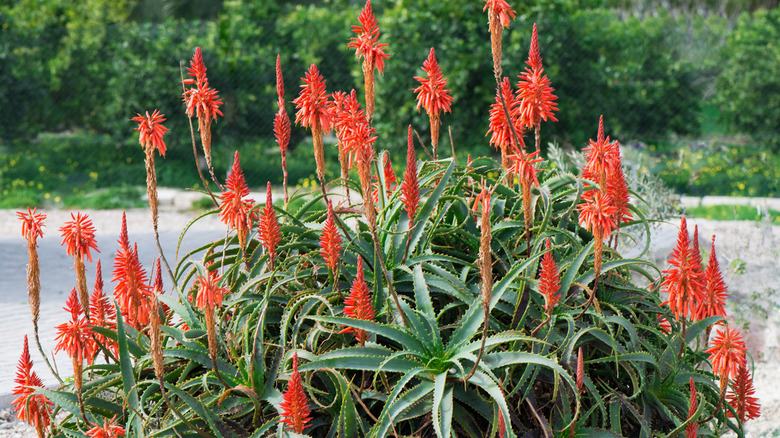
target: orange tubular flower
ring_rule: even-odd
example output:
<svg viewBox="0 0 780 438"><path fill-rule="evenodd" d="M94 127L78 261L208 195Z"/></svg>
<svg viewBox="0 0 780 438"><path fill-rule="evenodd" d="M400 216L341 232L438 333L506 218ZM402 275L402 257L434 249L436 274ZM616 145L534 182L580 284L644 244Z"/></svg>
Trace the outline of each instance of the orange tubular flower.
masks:
<svg viewBox="0 0 780 438"><path fill-rule="evenodd" d="M34 247L36 244L37 238L43 237L43 233L42 229L44 225L43 221L46 219L46 215L41 213L37 213L37 208L30 210L29 207L27 213L21 212L16 212L17 216L22 222L22 236L30 242Z"/></svg>
<svg viewBox="0 0 780 438"><path fill-rule="evenodd" d="M280 227L276 217L272 198L271 185L269 181L267 184L267 194L265 206L258 222L259 226L259 234L262 245L267 249L269 256L269 262L272 269L276 256L276 248L281 240Z"/></svg>
<svg viewBox="0 0 780 438"><path fill-rule="evenodd" d="M410 222L410 229L419 206L420 198L420 193L415 152L412 137L412 129L410 124L408 128L407 147L407 163L402 184L402 200Z"/></svg>
<svg viewBox="0 0 780 438"><path fill-rule="evenodd" d="M589 145L583 149L586 159L586 165L583 171L583 178L592 179L599 184L602 192L608 192L608 180L609 176L618 170L623 171L620 168L620 160L619 149L616 142L610 142L609 137L604 137L603 116L600 116L597 137L597 141L589 140Z"/></svg>
<svg viewBox="0 0 780 438"><path fill-rule="evenodd" d="M522 137L522 133L525 126L520 116L520 103L517 99L512 89L509 79L505 77L497 91L495 102L491 105L489 113L489 128L486 135L490 135L489 143L495 147L500 149L502 157L502 167L506 169L510 167L509 155L512 150L524 149L525 145ZM518 136L519 146L514 144L516 143L512 132L513 126ZM502 97L506 105L509 115L504 110L502 102Z"/></svg>
<svg viewBox="0 0 780 438"><path fill-rule="evenodd" d="M17 418L34 426L40 438L44 437L44 430L48 427L52 420L51 413L54 404L44 396L39 394L35 394L36 388L43 388L43 383L39 376L32 369L33 363L29 353L28 342L26 334L24 340L24 348L19 360L15 382L18 385L12 390L12 394L19 396L10 403L16 411Z"/></svg>
<svg viewBox="0 0 780 438"><path fill-rule="evenodd" d="M359 15L360 26L352 26L352 31L359 35L355 38L352 37L348 47L356 49L356 57L363 60L362 68L364 76L364 81L366 96L366 113L369 120L373 118L374 108L374 68L382 74L384 67L384 61L390 57L384 50L387 45L386 43L378 44L379 32L379 27L375 17L372 11L370 0L367 0L364 8Z"/></svg>
<svg viewBox="0 0 780 438"><path fill-rule="evenodd" d="M454 100L449 91L445 88L447 84L447 80L444 76L435 56L435 50L431 48L428 56L421 69L426 73L426 77L414 77L421 85L414 90L417 95L417 109L419 110L421 106L425 109L429 117L431 128L431 140L434 160L438 158L436 152L438 144L440 121L440 114L442 111L451 112L451 105Z"/></svg>
<svg viewBox="0 0 780 438"><path fill-rule="evenodd" d="M302 434L304 430L312 420L308 400L304 391L301 377L298 371L298 360L297 353L293 354L293 371L287 386L283 395L283 400L280 404L282 410L280 422L285 424L287 429L291 429L298 434Z"/></svg>
<svg viewBox="0 0 780 438"><path fill-rule="evenodd" d="M230 291L219 286L221 278L217 271L207 269L204 275L197 275L194 284L197 290L197 295L195 303L198 308L202 310L209 309L215 309L221 306L225 294L228 294Z"/></svg>
<svg viewBox="0 0 780 438"><path fill-rule="evenodd" d="M77 278L77 286L78 294L81 304L86 316L89 317L89 294L87 290L84 257L86 257L92 263L90 248L98 252L95 237L95 230L90 219L85 215L79 213L75 216L71 213L72 220L67 222L60 228L63 238L62 245L66 246L66 253L74 258L74 266Z"/></svg>
<svg viewBox="0 0 780 438"><path fill-rule="evenodd" d="M668 294L667 300L661 304L668 304L676 319L685 318L690 314L692 318L696 312L696 303L701 302L703 298L702 292L704 285L704 276L696 262L693 250L690 246L690 242L687 230L687 222L683 216L676 246L671 253L669 261L671 268L663 271L664 279L661 285L663 291Z"/></svg>
<svg viewBox="0 0 780 438"><path fill-rule="evenodd" d="M616 215L615 220L617 225L629 223L633 218L631 211L629 208L630 202L628 186L622 166L618 165L617 169L607 178L607 193L614 202L616 209Z"/></svg>
<svg viewBox="0 0 780 438"><path fill-rule="evenodd" d="M221 201L219 215L221 219L229 228L237 231L240 246L243 252L246 248L246 242L247 236L252 228L253 224L257 219L257 212L253 210L256 201L249 199L244 199L250 193L242 170L240 166L239 153L236 150L233 165L225 183L225 190L220 197Z"/></svg>
<svg viewBox="0 0 780 438"><path fill-rule="evenodd" d="M696 319L703 319L712 316L726 316L724 307L726 299L728 296L726 285L722 277L717 258L715 248L715 237L713 234L712 239L712 244L708 262L704 275L705 286L703 299L699 301L696 310Z"/></svg>
<svg viewBox="0 0 780 438"><path fill-rule="evenodd" d="M541 120L558 121L552 113L558 110L557 103L553 102L558 98L553 93L554 89L550 85L550 79L545 75L539 50L536 24L534 23L531 46L529 52L529 58L526 62L530 68L526 67L525 71L519 76L518 89L518 98L521 102L520 107L521 116L529 125L535 127L536 150L539 151L540 144L539 133Z"/></svg>
<svg viewBox="0 0 780 438"><path fill-rule="evenodd" d="M223 115L219 108L223 103L219 98L217 90L210 88L200 47L197 47L194 55L187 70L189 75L196 79L186 79L181 82L186 85L195 85L195 88L191 88L186 90L183 95L183 99L186 105L186 114L190 117L196 116L198 120L198 125L205 157L211 170L211 120L217 121L217 116Z"/></svg>
<svg viewBox="0 0 780 438"><path fill-rule="evenodd" d="M672 332L672 327L670 322L664 317L660 314L657 315L658 324L661 330L665 332L666 333L671 334Z"/></svg>
<svg viewBox="0 0 780 438"><path fill-rule="evenodd" d="M743 364L739 366L736 376L731 384L729 392L726 397L728 402L736 412L739 419L743 423L749 419L754 419L760 417L760 405L758 399L754 396L755 390L750 371L744 359ZM727 416L732 417L734 416L731 411L727 411Z"/></svg>
<svg viewBox="0 0 780 438"><path fill-rule="evenodd" d="M603 243L605 239L616 227L614 218L616 210L609 196L594 190L589 190L583 197L585 202L577 206L579 212L579 223L593 233L595 241L594 252L594 271L597 277L599 276L602 262Z"/></svg>
<svg viewBox="0 0 780 438"><path fill-rule="evenodd" d="M117 251L114 258L114 269L111 281L116 283L114 294L121 312L127 323L139 330L148 325L150 312L149 300L153 294L148 283L148 275L140 263L136 244L131 249L127 233L126 216L123 212L120 237L118 241L120 247Z"/></svg>
<svg viewBox="0 0 780 438"><path fill-rule="evenodd" d="M86 436L93 438L111 438L124 437L126 433L125 429L121 426L115 424L117 419L116 414L110 420L106 418L102 427L98 425L95 426L86 432Z"/></svg>
<svg viewBox="0 0 780 438"><path fill-rule="evenodd" d="M320 252L326 263L333 273L335 274L339 259L339 254L342 248L341 245L341 237L338 231L335 221L335 215L333 210L331 201L328 201L328 209L327 218L325 222L320 240L320 244L321 248Z"/></svg>
<svg viewBox="0 0 780 438"><path fill-rule="evenodd" d="M697 393L694 382L692 376L689 381L690 389L690 396L691 396L689 409L688 418L691 419L695 413L697 408ZM691 421L686 427L686 438L696 438L698 434L698 421Z"/></svg>
<svg viewBox="0 0 780 438"><path fill-rule="evenodd" d="M350 294L345 300L344 314L353 319L366 320L373 320L375 317L375 312L370 291L364 277L362 258L358 257L357 266L357 274L350 289ZM362 347L369 335L365 330L358 329L351 327L346 327L338 333L353 333Z"/></svg>
<svg viewBox="0 0 780 438"><path fill-rule="evenodd" d="M549 251L544 254L542 259L538 290L545 298L545 303L544 308L548 315L551 315L562 295L558 292L560 288L560 280L557 266L550 250L552 246L548 237L545 248Z"/></svg>
<svg viewBox="0 0 780 438"><path fill-rule="evenodd" d="M295 123L312 129L314 152L318 178L324 190L325 165L324 157L323 134L331 130L331 115L327 108L328 95L326 91L326 82L317 69L316 64L312 64L303 79L300 95L292 101L298 109L296 116Z"/></svg>
<svg viewBox="0 0 780 438"><path fill-rule="evenodd" d="M336 101L331 107L337 113L335 123L337 130L337 135L347 161L348 169L351 169L355 161L360 150L361 144L355 133L360 125L369 125L364 110L360 109L360 104L357 98L356 91L353 89L350 94L344 97L343 101Z"/></svg>
<svg viewBox="0 0 780 438"><path fill-rule="evenodd" d="M72 220L67 222L60 229L63 238L62 245L66 246L66 251L69 256L85 257L92 263L92 259L90 249L94 249L96 252L100 252L97 248L95 237L95 229L88 215L79 213L75 216L71 213Z"/></svg>
<svg viewBox="0 0 780 438"><path fill-rule="evenodd" d="M133 121L138 122L138 126L135 130L140 131L139 138L140 145L145 149L157 149L161 156L165 157L166 147L163 138L168 129L161 124L167 119L156 108L150 116L147 110L145 116L137 113L136 117L132 118Z"/></svg>
<svg viewBox="0 0 780 438"><path fill-rule="evenodd" d="M90 304L91 308L90 317L90 323L92 326L112 329L116 329L116 312L114 307L103 291L103 284L101 262L99 259L96 268L96 277L94 289L90 297ZM115 341L99 333L94 333L95 339L116 354L118 351L118 345Z"/></svg>
<svg viewBox="0 0 780 438"><path fill-rule="evenodd" d="M81 305L78 300L75 288L71 292L64 309L71 313L71 321L56 326L58 333L55 338L58 342L55 348L55 353L61 350L66 351L69 356L76 362L81 363L84 359L91 365L95 355L95 346L92 340L92 332L90 322L84 317L79 316L82 311Z"/></svg>
<svg viewBox="0 0 780 438"><path fill-rule="evenodd" d="M745 359L746 347L744 341L737 329L732 330L725 326L725 331L718 329L715 338L712 342L712 347L704 351L710 355L709 359L712 364L712 369L713 373L717 374L721 380L722 384L737 375L739 367L745 365Z"/></svg>

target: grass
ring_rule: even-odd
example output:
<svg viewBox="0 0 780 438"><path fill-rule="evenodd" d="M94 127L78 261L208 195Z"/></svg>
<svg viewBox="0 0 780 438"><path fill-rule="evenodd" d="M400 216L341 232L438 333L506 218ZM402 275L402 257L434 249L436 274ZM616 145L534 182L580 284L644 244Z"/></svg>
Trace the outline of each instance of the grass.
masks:
<svg viewBox="0 0 780 438"><path fill-rule="evenodd" d="M776 225L780 225L780 211L770 209L766 212L764 209L743 205L715 205L713 206L703 206L688 208L687 211L690 217L714 220L731 221L762 221L768 215L771 222Z"/></svg>

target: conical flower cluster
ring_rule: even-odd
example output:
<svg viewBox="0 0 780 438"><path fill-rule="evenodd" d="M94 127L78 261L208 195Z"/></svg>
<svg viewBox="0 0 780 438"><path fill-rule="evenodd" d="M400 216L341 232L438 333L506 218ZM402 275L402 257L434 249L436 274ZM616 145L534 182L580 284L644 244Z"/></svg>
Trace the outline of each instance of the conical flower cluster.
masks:
<svg viewBox="0 0 780 438"><path fill-rule="evenodd" d="M302 379L298 371L298 360L297 353L293 354L293 370L289 381L283 395L283 401L279 404L282 409L280 422L285 424L287 429L293 430L296 434L302 434L304 430L312 420L310 407L303 386Z"/></svg>
<svg viewBox="0 0 780 438"><path fill-rule="evenodd" d="M44 386L42 381L36 372L32 371L33 363L29 352L27 336L25 334L23 351L18 364L16 376L14 382L18 385L12 390L12 394L19 396L10 403L16 411L17 418L34 426L38 434L39 438L43 438L45 433L44 430L48 427L52 420L52 409L54 404L41 394L35 394L36 388L43 388Z"/></svg>
<svg viewBox="0 0 780 438"><path fill-rule="evenodd" d="M335 216L331 201L328 201L328 209L327 218L325 222L320 240L320 253L325 260L332 273L335 273L339 262L340 252L342 248L341 243L341 237L338 231L335 221Z"/></svg>
<svg viewBox="0 0 780 438"><path fill-rule="evenodd" d="M223 115L219 108L223 103L220 99L217 90L210 87L200 47L198 46L187 70L188 75L195 79L184 79L181 84L195 86L184 91L183 97L186 107L186 114L190 117L196 116L203 150L209 169L213 170L211 154L211 122L217 120L217 116Z"/></svg>
<svg viewBox="0 0 780 438"><path fill-rule="evenodd" d="M345 299L344 314L350 318L364 320L373 320L375 317L375 312L370 291L365 280L363 267L362 258L358 257L357 266L357 274L350 289L350 294ZM364 330L350 327L346 327L339 333L354 333L356 338L362 347L369 334Z"/></svg>
<svg viewBox="0 0 780 438"><path fill-rule="evenodd" d="M261 214L258 222L259 228L259 236L262 244L266 249L268 253L270 266L273 267L276 259L276 249L281 239L280 226L277 220L273 202L270 181L267 184L267 193L266 202Z"/></svg>
<svg viewBox="0 0 780 438"><path fill-rule="evenodd" d="M141 264L139 258L136 244L131 247L128 236L126 216L123 212L120 236L118 240L119 246L114 258L114 269L111 281L116 283L114 294L125 322L139 330L145 327L149 324L151 290L148 280L148 274Z"/></svg>
<svg viewBox="0 0 780 438"><path fill-rule="evenodd" d="M431 48L428 56L423 64L422 69L426 75L425 77L414 76L414 78L421 84L414 91L417 95L417 109L424 108L429 116L431 131L431 141L434 161L437 158L437 149L441 122L440 117L440 112L451 112L451 105L454 100L450 91L446 89L447 84L447 80L444 76L436 58L434 48Z"/></svg>

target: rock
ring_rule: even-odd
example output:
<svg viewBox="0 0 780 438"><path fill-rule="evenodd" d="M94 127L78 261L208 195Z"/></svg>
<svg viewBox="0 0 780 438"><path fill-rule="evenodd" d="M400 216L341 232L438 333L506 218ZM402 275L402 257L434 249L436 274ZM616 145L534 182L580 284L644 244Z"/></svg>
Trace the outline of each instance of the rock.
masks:
<svg viewBox="0 0 780 438"><path fill-rule="evenodd" d="M13 420L13 416L9 411L5 410L0 410L0 419L7 422Z"/></svg>

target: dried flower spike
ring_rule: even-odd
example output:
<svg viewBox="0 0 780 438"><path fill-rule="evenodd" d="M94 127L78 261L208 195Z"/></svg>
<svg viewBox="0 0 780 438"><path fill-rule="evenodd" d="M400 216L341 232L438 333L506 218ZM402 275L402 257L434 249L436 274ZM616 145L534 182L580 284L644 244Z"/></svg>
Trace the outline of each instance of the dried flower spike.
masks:
<svg viewBox="0 0 780 438"><path fill-rule="evenodd" d="M37 334L37 322L39 318L40 300L40 273L39 260L37 250L37 239L43 236L43 228L46 215L36 212L37 209L30 210L29 207L27 213L21 212L16 212L17 216L22 222L22 236L27 240L28 254L27 280L28 288L28 300L30 304L31 311L34 328Z"/></svg>
<svg viewBox="0 0 780 438"><path fill-rule="evenodd" d="M485 6L483 7L483 11L488 10L489 24L489 29L491 36L491 47L493 60L494 72L495 77L498 78L502 76L501 62L502 54L502 48L501 39L503 28L507 28L511 19L515 18L516 13L505 0L486 0Z"/></svg>
<svg viewBox="0 0 780 438"><path fill-rule="evenodd" d="M283 395L283 400L280 405L282 409L280 422L285 424L287 429L291 429L298 434L302 434L304 430L312 420L308 400L304 391L301 377L298 371L298 360L297 353L293 354L293 370L289 381Z"/></svg>
<svg viewBox="0 0 780 438"><path fill-rule="evenodd" d="M434 49L431 48L428 56L421 69L426 73L426 77L414 77L421 85L414 90L417 95L417 109L419 110L421 106L425 109L429 117L431 129L431 140L434 160L437 159L437 150L441 120L440 115L441 111L451 112L451 105L454 99L446 88L447 80L444 76L436 58Z"/></svg>

